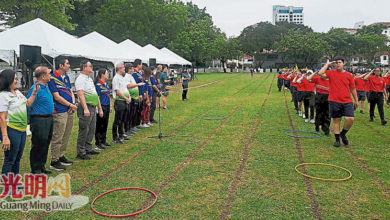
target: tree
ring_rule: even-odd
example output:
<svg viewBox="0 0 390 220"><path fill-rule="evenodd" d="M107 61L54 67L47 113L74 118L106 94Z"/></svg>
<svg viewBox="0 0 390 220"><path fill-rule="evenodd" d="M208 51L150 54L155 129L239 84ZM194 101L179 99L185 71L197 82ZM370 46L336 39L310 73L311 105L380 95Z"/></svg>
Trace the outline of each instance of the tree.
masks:
<svg viewBox="0 0 390 220"><path fill-rule="evenodd" d="M388 50L388 48L386 44L389 40L385 35L379 34L365 34L357 36L357 43L358 51L367 61L369 65L373 66L375 65L375 61L379 52L386 50Z"/></svg>
<svg viewBox="0 0 390 220"><path fill-rule="evenodd" d="M55 26L65 30L73 30L77 25L70 22L70 16L65 14L65 12L74 9L74 2L84 1L86 0L37 0L33 1L25 0L2 0L0 6L0 20L5 21L5 25L13 27L32 20L36 18L40 18L54 25Z"/></svg>
<svg viewBox="0 0 390 220"><path fill-rule="evenodd" d="M215 40L213 44L213 58L216 59L220 60L222 64L224 72L226 73L226 70L225 65L228 59L233 59L243 54L240 50L240 44L238 39L236 38L232 38L226 39L226 38L225 34L220 34Z"/></svg>
<svg viewBox="0 0 390 220"><path fill-rule="evenodd" d="M358 29L356 34L359 35L371 34L378 35L382 34L383 30L387 28L388 27L384 24L379 23L377 24L366 26L364 26L360 29Z"/></svg>
<svg viewBox="0 0 390 220"><path fill-rule="evenodd" d="M289 59L294 61L297 65L298 64L305 66L312 66L317 63L324 56L325 52L329 50L330 47L328 43L320 38L321 34L319 33L310 32L305 34L298 30L291 30L286 34L284 35L281 41L275 43L275 47L277 48L277 51L281 53Z"/></svg>
<svg viewBox="0 0 390 220"><path fill-rule="evenodd" d="M329 30L327 34L323 35L321 35L321 38L327 42L330 46L329 50L325 52L327 53L326 54L329 58L335 56L343 56L346 60L346 62L350 62L353 56L356 55L357 51L356 44L356 36L348 33L341 29L335 28L337 29L331 28L333 29Z"/></svg>

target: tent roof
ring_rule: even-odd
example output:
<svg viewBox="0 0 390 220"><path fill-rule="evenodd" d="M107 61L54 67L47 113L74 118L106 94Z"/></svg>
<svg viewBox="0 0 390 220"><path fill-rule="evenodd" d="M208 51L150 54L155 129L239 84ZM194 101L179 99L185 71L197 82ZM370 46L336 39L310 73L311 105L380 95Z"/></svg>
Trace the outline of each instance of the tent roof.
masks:
<svg viewBox="0 0 390 220"><path fill-rule="evenodd" d="M154 56L151 58L156 58L157 62L157 63L170 64L180 64L180 63L177 58L173 57L172 56L161 51L157 48L150 44L147 45L143 47L148 53L149 53Z"/></svg>
<svg viewBox="0 0 390 220"><path fill-rule="evenodd" d="M141 46L128 39L127 39L118 44L130 53L136 58L134 59L140 59L145 63L149 62L149 56Z"/></svg>
<svg viewBox="0 0 390 220"><path fill-rule="evenodd" d="M169 54L174 57L176 57L181 63L179 64L184 65L191 65L193 64L182 57L173 52L167 48L163 47L165 48L159 49L163 52Z"/></svg>
<svg viewBox="0 0 390 220"><path fill-rule="evenodd" d="M54 58L60 55L78 57L83 57L103 61L108 61L107 56L105 56L104 51L100 51L83 43L76 38L69 34L38 18L31 21L20 25L0 33L0 49L5 50L15 50L18 55L20 55L18 46L22 44L36 46L40 46L42 54L44 54Z"/></svg>
<svg viewBox="0 0 390 220"><path fill-rule="evenodd" d="M84 36L79 38L79 40L93 47L97 48L101 51L105 51L105 56L109 57L114 61L134 61L135 57L131 57L130 53L121 47L120 45L99 33L94 31Z"/></svg>

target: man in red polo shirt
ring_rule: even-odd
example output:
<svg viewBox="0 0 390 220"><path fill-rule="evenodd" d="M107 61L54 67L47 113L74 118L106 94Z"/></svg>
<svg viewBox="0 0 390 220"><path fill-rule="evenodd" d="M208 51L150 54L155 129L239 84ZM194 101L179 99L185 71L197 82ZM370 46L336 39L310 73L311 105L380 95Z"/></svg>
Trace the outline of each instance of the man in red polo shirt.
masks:
<svg viewBox="0 0 390 220"><path fill-rule="evenodd" d="M349 143L349 142L346 136L347 133L352 126L354 121L354 109L358 107L358 101L355 86L354 78L352 74L344 70L344 58L338 57L334 59L335 61L327 63L319 72L319 75L324 79L329 78L329 105L330 115L333 120L333 129L335 136L335 142L333 146L340 147L340 137L343 143L346 147ZM343 129L340 133L340 123L343 116L345 120ZM328 68L334 66L335 66L336 70L328 70ZM352 93L354 100L354 103L351 97Z"/></svg>
<svg viewBox="0 0 390 220"><path fill-rule="evenodd" d="M320 125L322 130L326 136L330 136L329 131L330 133L330 124L331 120L329 114L329 104L328 100L329 94L329 79L323 79L319 76L318 75L318 71L316 72L311 74L308 78L308 80L315 84L316 95L315 96L315 111L316 109L315 125L316 131L319 132Z"/></svg>
<svg viewBox="0 0 390 220"><path fill-rule="evenodd" d="M357 92L358 100L360 104L360 113L363 114L364 114L364 104L367 96L366 93L366 81L362 79L366 74L361 74L361 73L355 76L355 84Z"/></svg>

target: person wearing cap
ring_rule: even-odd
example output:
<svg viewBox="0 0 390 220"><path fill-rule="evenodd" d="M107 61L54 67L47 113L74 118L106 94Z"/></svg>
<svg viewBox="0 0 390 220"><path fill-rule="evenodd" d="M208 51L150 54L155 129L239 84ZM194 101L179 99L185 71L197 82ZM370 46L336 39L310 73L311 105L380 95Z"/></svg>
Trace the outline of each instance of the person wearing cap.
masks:
<svg viewBox="0 0 390 220"><path fill-rule="evenodd" d="M329 94L329 79L323 79L319 76L318 75L318 71L313 73L311 70L311 74L312 75L308 76L308 80L315 84L315 109L316 113L315 118L315 129L318 133L320 126L326 136L330 136L330 124L331 120L329 114L329 104L328 100Z"/></svg>
<svg viewBox="0 0 390 220"><path fill-rule="evenodd" d="M87 160L92 159L87 155L96 155L100 153L93 150L92 145L94 135L95 137L97 108L99 117L103 117L103 111L100 102L93 80L89 76L93 71L93 67L91 63L87 60L82 60L80 66L81 72L75 81L75 85L79 102L77 110L77 115L79 119L79 125L77 143L77 154L76 158L83 160Z"/></svg>
<svg viewBox="0 0 390 220"><path fill-rule="evenodd" d="M370 86L370 117L369 121L372 122L374 121L374 115L375 107L377 104L382 126L387 124L387 122L384 117L384 108L383 110L384 102L384 98L386 101L388 97L386 89L386 85L385 80L381 75L382 70L379 67L375 68L368 74L362 79L367 80L367 82Z"/></svg>
<svg viewBox="0 0 390 220"><path fill-rule="evenodd" d="M320 70L318 74L324 79L329 79L329 105L330 115L333 121L333 130L335 137L335 141L333 146L340 147L340 138L344 145L349 145L349 141L346 136L348 132L352 126L354 122L354 109L358 107L358 100L355 85L354 78L352 74L344 70L344 58L338 57L333 61L328 63ZM341 119L343 116L345 120L343 129L340 133ZM336 68L333 70L328 70L328 68L333 66ZM351 97L351 93L353 95L354 102Z"/></svg>
<svg viewBox="0 0 390 220"><path fill-rule="evenodd" d="M37 80L34 84L29 90L27 94L27 98L31 97L34 91L39 85L39 89L36 96L33 104L28 108L30 117L31 139L30 164L31 169L31 173L36 174L44 173L45 174L49 174L52 172L45 169L45 165L47 161L48 151L50 143L52 138L53 132L53 120L54 106L53 97L51 93L47 84L50 80L51 75L48 67L40 66L35 69L34 73Z"/></svg>
<svg viewBox="0 0 390 220"><path fill-rule="evenodd" d="M75 97L73 93L72 88L69 77L67 74L70 68L69 59L61 58L55 62L56 68L51 75L51 78L48 86L52 94L54 99L54 103L55 111L53 115L53 136L51 142L51 159L50 168L59 171L67 169L65 166L69 166L73 164L73 161L68 160L65 156L65 151L66 151L69 139L72 133L74 114L78 107L75 104Z"/></svg>

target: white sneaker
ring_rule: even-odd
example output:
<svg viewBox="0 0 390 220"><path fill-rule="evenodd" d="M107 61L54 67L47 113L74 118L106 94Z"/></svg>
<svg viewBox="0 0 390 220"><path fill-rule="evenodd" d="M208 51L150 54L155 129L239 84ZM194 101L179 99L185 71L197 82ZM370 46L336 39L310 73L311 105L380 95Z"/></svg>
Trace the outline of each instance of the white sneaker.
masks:
<svg viewBox="0 0 390 220"><path fill-rule="evenodd" d="M142 123L141 128L147 128L150 127L146 124L143 124Z"/></svg>
<svg viewBox="0 0 390 220"><path fill-rule="evenodd" d="M301 118L302 115L302 112L300 110L298 114Z"/></svg>
<svg viewBox="0 0 390 220"><path fill-rule="evenodd" d="M308 123L309 121L309 119L305 119L305 122Z"/></svg>
<svg viewBox="0 0 390 220"><path fill-rule="evenodd" d="M303 119L307 118L305 116L305 114L302 115Z"/></svg>
<svg viewBox="0 0 390 220"><path fill-rule="evenodd" d="M311 120L310 121L311 124L315 124L315 120L313 119Z"/></svg>
<svg viewBox="0 0 390 220"><path fill-rule="evenodd" d="M149 123L146 124L150 127L154 125L153 124L149 122Z"/></svg>

